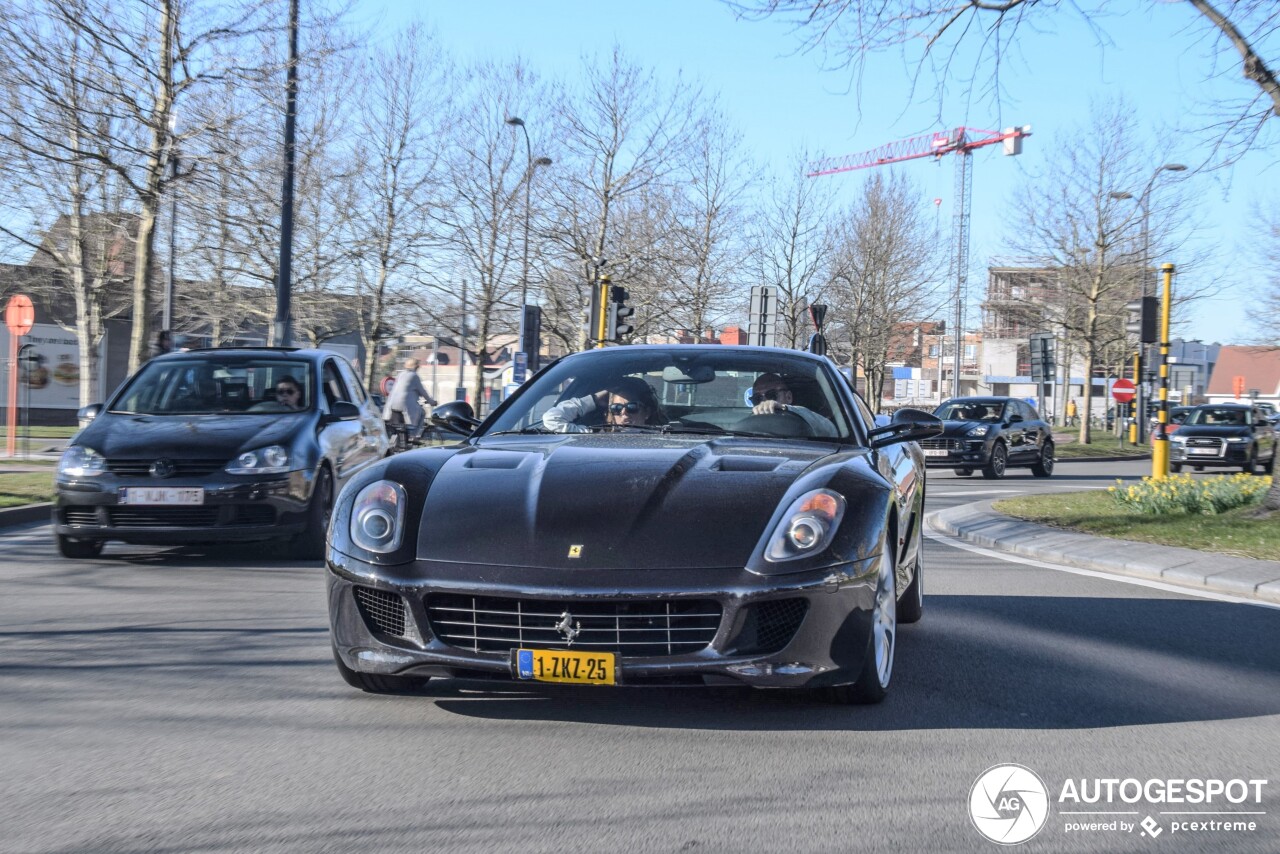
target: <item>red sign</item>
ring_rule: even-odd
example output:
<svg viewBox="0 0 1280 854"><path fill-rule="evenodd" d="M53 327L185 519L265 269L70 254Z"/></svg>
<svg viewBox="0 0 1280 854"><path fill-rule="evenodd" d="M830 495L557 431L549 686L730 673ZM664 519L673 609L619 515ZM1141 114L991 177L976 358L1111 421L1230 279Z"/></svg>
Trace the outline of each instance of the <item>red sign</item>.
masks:
<svg viewBox="0 0 1280 854"><path fill-rule="evenodd" d="M1122 378L1117 380L1112 386L1111 390L1111 394L1119 403L1127 403L1134 399L1136 391L1134 383L1127 379Z"/></svg>
<svg viewBox="0 0 1280 854"><path fill-rule="evenodd" d="M32 302L27 296L19 294L11 297L5 312L5 322L8 329L14 336L24 336L31 330L34 320L34 310Z"/></svg>

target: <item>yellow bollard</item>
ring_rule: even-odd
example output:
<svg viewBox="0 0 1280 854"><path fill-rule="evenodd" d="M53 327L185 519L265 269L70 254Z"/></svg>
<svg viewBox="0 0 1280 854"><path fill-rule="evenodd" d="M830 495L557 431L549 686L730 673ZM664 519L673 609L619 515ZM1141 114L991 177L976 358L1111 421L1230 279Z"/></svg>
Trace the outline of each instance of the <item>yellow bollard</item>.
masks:
<svg viewBox="0 0 1280 854"><path fill-rule="evenodd" d="M1135 421L1129 425L1129 443L1136 446L1138 442L1138 429L1137 422Z"/></svg>

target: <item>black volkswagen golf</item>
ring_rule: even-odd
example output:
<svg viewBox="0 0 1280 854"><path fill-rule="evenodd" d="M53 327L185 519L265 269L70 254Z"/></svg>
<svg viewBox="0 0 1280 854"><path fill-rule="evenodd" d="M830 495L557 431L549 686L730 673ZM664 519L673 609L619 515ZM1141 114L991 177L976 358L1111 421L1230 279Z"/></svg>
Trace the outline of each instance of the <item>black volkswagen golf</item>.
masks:
<svg viewBox="0 0 1280 854"><path fill-rule="evenodd" d="M824 689L841 702L876 702L885 696L892 675L898 624L921 618L924 468L915 438L936 434L941 425L928 413L905 409L881 427L831 362L810 354L766 348L687 346L623 346L574 354L546 367L478 426L465 403L443 404L432 417L472 434L460 445L399 453L354 478L339 496L330 533L327 566L332 639L338 670L349 684L374 693L407 690L435 676L605 684L697 684Z"/></svg>
<svg viewBox="0 0 1280 854"><path fill-rule="evenodd" d="M168 354L149 361L119 388L106 405L87 406L79 415L92 421L71 440L57 468L53 528L61 555L80 558L97 556L108 539L146 545L284 539L290 556L320 558L334 495L349 478L383 457L389 448L384 426L350 364L338 354L321 350L247 348L197 350Z"/></svg>
<svg viewBox="0 0 1280 854"><path fill-rule="evenodd" d="M952 468L957 475L967 476L979 469L985 478L1002 478L1009 467L1029 467L1036 477L1050 477L1054 469L1055 451L1050 427L1026 401L1008 397L970 397L945 400L933 413L945 423L942 437L925 440L922 444L928 468Z"/></svg>

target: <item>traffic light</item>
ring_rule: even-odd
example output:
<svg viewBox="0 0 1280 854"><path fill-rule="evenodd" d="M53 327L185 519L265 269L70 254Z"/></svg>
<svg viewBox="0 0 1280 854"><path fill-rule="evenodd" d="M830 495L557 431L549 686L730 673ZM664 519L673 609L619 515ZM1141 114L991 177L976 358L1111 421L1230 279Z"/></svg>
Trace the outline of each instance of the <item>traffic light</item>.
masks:
<svg viewBox="0 0 1280 854"><path fill-rule="evenodd" d="M625 336L630 335L634 330L634 325L629 321L635 312L634 308L626 304L630 297L629 292L623 287L610 285L609 290L609 299L606 329L606 336L609 340L618 341Z"/></svg>
<svg viewBox="0 0 1280 854"><path fill-rule="evenodd" d="M1136 336L1140 342L1146 344L1158 342L1157 324L1158 302L1155 296L1145 296L1139 299L1131 301L1124 306L1128 313L1128 317L1125 328L1127 332Z"/></svg>

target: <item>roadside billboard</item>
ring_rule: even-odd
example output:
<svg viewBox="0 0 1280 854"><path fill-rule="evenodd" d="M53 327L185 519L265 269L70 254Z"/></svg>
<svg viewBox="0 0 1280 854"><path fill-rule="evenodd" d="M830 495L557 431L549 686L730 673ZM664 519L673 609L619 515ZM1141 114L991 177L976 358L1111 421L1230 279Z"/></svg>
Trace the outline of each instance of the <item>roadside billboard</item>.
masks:
<svg viewBox="0 0 1280 854"><path fill-rule="evenodd" d="M19 345L31 345L18 365L18 404L20 408L76 410L80 408L79 389L80 377L79 348L75 334L54 324L34 324L29 333L19 338ZM9 344L7 329L0 328L0 352L7 353ZM6 375L9 367L6 359L3 367Z"/></svg>

